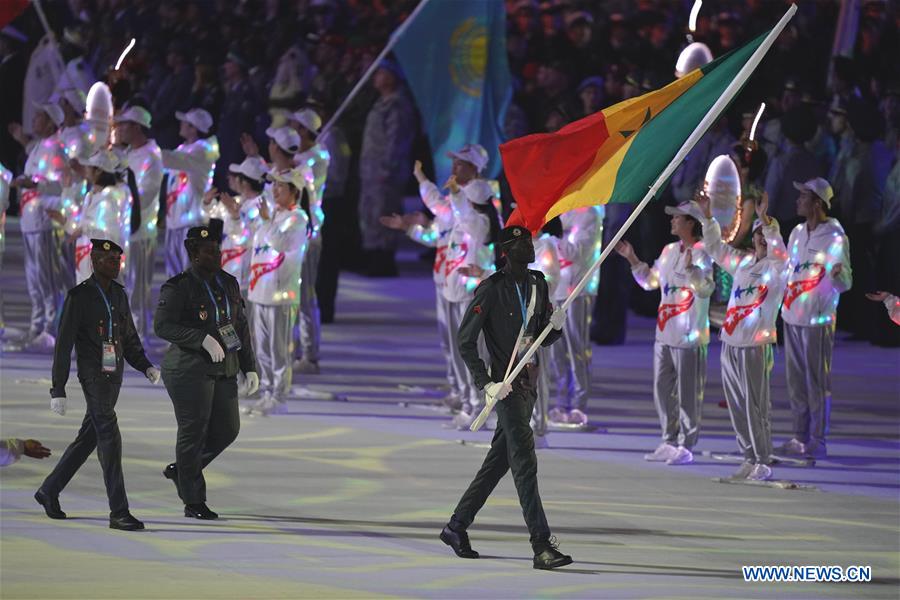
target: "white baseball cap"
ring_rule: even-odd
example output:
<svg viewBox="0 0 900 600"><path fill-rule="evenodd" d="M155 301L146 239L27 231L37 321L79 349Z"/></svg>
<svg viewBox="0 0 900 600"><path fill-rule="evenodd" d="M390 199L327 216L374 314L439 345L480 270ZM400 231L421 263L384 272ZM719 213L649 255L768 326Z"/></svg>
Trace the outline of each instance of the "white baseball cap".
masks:
<svg viewBox="0 0 900 600"><path fill-rule="evenodd" d="M78 159L81 164L88 166L96 167L106 172L113 173L120 169L121 164L119 158L114 152L102 148L85 159Z"/></svg>
<svg viewBox="0 0 900 600"><path fill-rule="evenodd" d="M204 109L195 108L185 112L176 111L175 115L178 120L187 122L203 133L208 133L213 125L213 117Z"/></svg>
<svg viewBox="0 0 900 600"><path fill-rule="evenodd" d="M304 108L291 114L291 120L298 122L305 128L315 134L317 134L322 126L322 119L315 111L309 108Z"/></svg>
<svg viewBox="0 0 900 600"><path fill-rule="evenodd" d="M478 144L467 144L457 151L447 153L447 157L455 158L473 164L479 173L486 167L489 161L489 156L485 148Z"/></svg>
<svg viewBox="0 0 900 600"><path fill-rule="evenodd" d="M61 126L64 121L65 117L63 110L58 104L52 103L42 103L34 102L33 104L35 108L46 113L57 127Z"/></svg>
<svg viewBox="0 0 900 600"><path fill-rule="evenodd" d="M833 189L827 180L819 177L802 183L794 181L793 184L794 188L799 191L810 191L820 198L829 210L831 207L831 201L834 195Z"/></svg>
<svg viewBox="0 0 900 600"><path fill-rule="evenodd" d="M86 95L82 90L75 88L69 88L61 92L61 99L65 99L77 113L84 113L86 109Z"/></svg>
<svg viewBox="0 0 900 600"><path fill-rule="evenodd" d="M266 135L270 138L275 141L279 148L290 154L296 154L300 149L301 140L299 134L292 128L284 126L277 128L266 128Z"/></svg>
<svg viewBox="0 0 900 600"><path fill-rule="evenodd" d="M131 106L114 118L116 123L129 122L135 123L145 128L149 129L151 126L151 115L148 110L140 106Z"/></svg>
<svg viewBox="0 0 900 600"><path fill-rule="evenodd" d="M307 173L307 169L294 168L288 170L279 172L274 170L270 171L267 178L272 181L292 184L296 188L302 191L308 184L306 173Z"/></svg>
<svg viewBox="0 0 900 600"><path fill-rule="evenodd" d="M698 221L703 221L705 218L702 209L696 201L691 200L679 203L677 206L666 206L664 210L665 213L672 216L677 215L689 216Z"/></svg>
<svg viewBox="0 0 900 600"><path fill-rule="evenodd" d="M255 181L260 182L264 180L268 172L267 164L259 157L247 157L244 161L239 164L231 164L229 167L229 172L243 175Z"/></svg>

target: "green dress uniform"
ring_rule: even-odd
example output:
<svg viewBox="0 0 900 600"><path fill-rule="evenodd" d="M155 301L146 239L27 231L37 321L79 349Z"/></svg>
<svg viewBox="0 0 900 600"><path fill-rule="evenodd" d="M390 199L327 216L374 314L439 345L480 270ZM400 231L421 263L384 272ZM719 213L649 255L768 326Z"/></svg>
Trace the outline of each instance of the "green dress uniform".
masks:
<svg viewBox="0 0 900 600"><path fill-rule="evenodd" d="M70 370L72 348L76 350L78 378L84 393L87 410L77 437L68 447L54 469L41 485L39 492L55 499L96 448L100 462L112 517L122 517L129 514L121 464L122 444L115 408L121 386L124 361L143 374L151 367L135 329L125 289L116 281L111 281L108 292L104 292L94 275L68 291L63 307L53 359L51 398L64 398ZM120 252L121 248L103 239Z"/></svg>
<svg viewBox="0 0 900 600"><path fill-rule="evenodd" d="M537 364L535 359L512 381L512 392L496 404L498 422L489 451L479 471L458 503L450 522L454 531L465 531L471 524L493 490L505 474L511 470L532 545L536 553L548 543L551 533L542 505L537 483L537 461L532 430L529 423L537 397ZM518 286L510 272L501 270L482 282L477 288L460 326L458 336L461 355L472 374L476 387L482 389L491 382L501 382L513 352L531 294L536 294L534 314L526 325L521 348L527 348L532 340L548 325L552 311L547 284L543 273L529 269L526 285ZM490 373L479 355L477 342L482 333L490 356ZM560 338L561 330L552 329L541 345L548 346Z"/></svg>
<svg viewBox="0 0 900 600"><path fill-rule="evenodd" d="M189 269L169 279L162 287L153 325L157 336L172 343L161 364L162 379L173 403L178 427L176 449L176 472L169 466L165 476L175 478L180 497L187 504L203 503L206 499L206 488L202 470L236 439L240 426L236 373L256 371L256 362L238 281L224 270L206 281L195 268ZM224 360L215 364L201 344L207 335L216 339L225 351ZM231 350L220 332L229 323L233 328L241 347Z"/></svg>

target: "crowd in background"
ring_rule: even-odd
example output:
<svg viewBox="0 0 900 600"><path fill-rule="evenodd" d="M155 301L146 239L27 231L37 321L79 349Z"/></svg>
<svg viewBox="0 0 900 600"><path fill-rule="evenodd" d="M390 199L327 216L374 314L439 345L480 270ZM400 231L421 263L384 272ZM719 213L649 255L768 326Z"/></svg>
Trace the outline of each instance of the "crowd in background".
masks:
<svg viewBox="0 0 900 600"><path fill-rule="evenodd" d="M311 105L327 121L383 47L393 30L416 8L417 0L69 0L45 3L48 19L58 34L64 60L82 57L84 67L110 83L116 103L145 105L153 115L153 135L163 149L179 144L177 112L201 107L213 115L221 152L215 180L222 186L228 165L243 160L242 133L250 133L264 149L266 127L282 125L290 112ZM748 181L769 192L771 214L781 221L785 238L796 223L794 182L821 176L831 181L835 194L833 214L842 222L850 240L855 284L843 298L839 326L875 343L897 343L897 335L880 312L865 308L864 291L900 291L900 135L900 75L896 58L900 53L900 3L870 0L862 2L852 58L831 58L840 2L800 2L800 10L726 116L711 132L695 171L678 173L656 206L651 205L628 236L642 255L655 256L670 237L662 206L689 199L702 182L707 163L747 136L752 116L762 100L768 105L758 135L764 157ZM507 0L507 49L515 89L504 125L507 138L551 130L623 100L672 82L677 55L686 44L690 1ZM353 101L336 125L346 140L347 169L329 176L326 196L335 217L330 234L342 240L342 268L355 268L359 239L360 157L367 115L379 94L370 82ZM779 1L704 2L691 39L705 43L716 58L772 27L790 3ZM29 57L44 32L33 11L28 11L0 36L0 80L6 90L21 89ZM613 316L617 297L640 312L655 314L656 300L633 285L623 259L613 255L601 281L599 309ZM0 103L0 161L19 173L26 155L7 133L8 124L21 120L22 97L5 93ZM397 177L408 177L408 192L416 193L411 161L421 159L429 170L430 154L424 131L417 132L408 161L396 162ZM620 343L624 338L624 317L595 321L594 340L601 343ZM607 210L607 236L627 217L628 206ZM119 71L112 71L118 56L132 37L138 42Z"/></svg>

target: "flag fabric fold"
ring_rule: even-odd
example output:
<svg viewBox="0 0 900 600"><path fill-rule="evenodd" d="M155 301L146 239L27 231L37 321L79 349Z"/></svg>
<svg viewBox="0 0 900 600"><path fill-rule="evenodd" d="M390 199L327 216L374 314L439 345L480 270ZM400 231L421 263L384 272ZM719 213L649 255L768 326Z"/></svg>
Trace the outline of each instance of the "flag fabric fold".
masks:
<svg viewBox="0 0 900 600"><path fill-rule="evenodd" d="M767 32L745 45L655 91L622 102L567 125L555 133L530 135L510 141L500 146L504 170L516 203L516 210L509 221L522 224L535 232L556 215L580 207L609 203L631 203L640 201L654 182L769 33Z"/></svg>
<svg viewBox="0 0 900 600"><path fill-rule="evenodd" d="M442 182L450 175L451 160L445 155L469 143L479 143L488 150L490 161L484 173L488 177L495 177L500 171L499 145L503 140L502 123L511 95L511 77L507 60L506 39L506 17L502 0L422 0L428 2L395 43L393 53L402 68L414 97L432 148L437 179Z"/></svg>

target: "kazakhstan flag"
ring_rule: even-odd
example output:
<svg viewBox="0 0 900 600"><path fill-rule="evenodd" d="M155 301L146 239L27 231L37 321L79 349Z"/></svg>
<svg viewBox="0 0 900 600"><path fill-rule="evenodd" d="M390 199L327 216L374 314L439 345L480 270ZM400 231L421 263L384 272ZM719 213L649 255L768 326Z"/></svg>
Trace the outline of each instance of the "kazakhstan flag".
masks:
<svg viewBox="0 0 900 600"><path fill-rule="evenodd" d="M479 143L487 149L491 160L483 174L487 177L497 177L501 164L498 147L504 140L502 129L503 118L511 96L511 78L507 61L506 38L506 21L503 0L423 0L427 3L394 45L394 54L403 70L420 112L432 149L438 184L443 183L451 172L451 160L445 154L469 143Z"/></svg>

